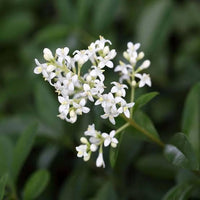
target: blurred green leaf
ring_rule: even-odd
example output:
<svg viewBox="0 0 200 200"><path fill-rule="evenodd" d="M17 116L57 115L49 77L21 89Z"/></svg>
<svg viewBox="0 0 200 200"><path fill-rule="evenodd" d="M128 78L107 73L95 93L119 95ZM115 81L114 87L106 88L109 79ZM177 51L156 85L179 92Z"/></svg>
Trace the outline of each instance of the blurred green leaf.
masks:
<svg viewBox="0 0 200 200"><path fill-rule="evenodd" d="M71 174L63 185L60 191L59 198L57 199L61 200L72 199L80 200L85 199L84 197L86 192L88 192L87 190L92 187L92 185L89 179L88 173L87 169L83 168L83 166L81 167L77 167Z"/></svg>
<svg viewBox="0 0 200 200"><path fill-rule="evenodd" d="M135 110L142 107L150 101L156 96L160 93L157 92L152 92L142 95L137 99L133 108Z"/></svg>
<svg viewBox="0 0 200 200"><path fill-rule="evenodd" d="M168 160L170 162L174 165L179 167L193 169L193 170L197 170L198 168L198 164L196 158L196 157L186 136L182 133L177 133L177 134L173 136L170 142L170 144L165 145L164 152L164 154Z"/></svg>
<svg viewBox="0 0 200 200"><path fill-rule="evenodd" d="M150 135L152 135L154 137L159 139L160 138L158 133L154 126L154 125L149 117L144 113L139 110L136 110L133 114L133 118L138 125L150 133ZM134 132L133 130L133 135L134 133ZM143 134L141 133L140 133L141 135ZM133 128L134 131L135 129Z"/></svg>
<svg viewBox="0 0 200 200"><path fill-rule="evenodd" d="M37 127L38 126L34 123L35 124L30 125L22 134L18 140L16 145L14 149L13 161L12 166L12 175L14 180L16 180L21 169L27 157L31 150L35 139Z"/></svg>
<svg viewBox="0 0 200 200"><path fill-rule="evenodd" d="M7 181L7 174L6 174L2 176L0 180L0 200L3 200L5 189L5 188Z"/></svg>
<svg viewBox="0 0 200 200"><path fill-rule="evenodd" d="M103 185L97 193L94 199L93 197L92 200L115 200L119 199L117 197L117 195L111 183L109 182L104 183Z"/></svg>
<svg viewBox="0 0 200 200"><path fill-rule="evenodd" d="M48 171L46 170L39 170L35 172L34 172L28 180L25 185L24 190L24 200L29 200L36 199L43 191L46 187L49 181L50 176Z"/></svg>
<svg viewBox="0 0 200 200"><path fill-rule="evenodd" d="M193 188L193 185L185 183L183 183L175 186L167 192L167 193L163 198L162 200L188 200L188 198L189 198Z"/></svg>
<svg viewBox="0 0 200 200"><path fill-rule="evenodd" d="M11 166L13 155L13 145L9 139L9 138L4 136L0 136L0 176L1 176L6 173L8 173L8 175L11 171Z"/></svg>
<svg viewBox="0 0 200 200"><path fill-rule="evenodd" d="M0 42L4 42L3 43L7 42L11 43L13 42L17 42L25 36L32 28L34 24L34 19L30 12L11 12L2 20L1 21L0 25L1 29L0 34Z"/></svg>
<svg viewBox="0 0 200 200"><path fill-rule="evenodd" d="M77 1L77 8L78 12L77 13L78 15L79 25L83 25L85 23L89 16L89 11L91 8L93 2L94 4L94 0L79 0L81 1Z"/></svg>
<svg viewBox="0 0 200 200"><path fill-rule="evenodd" d="M76 12L74 12L74 6L71 0L56 0L55 3L54 2L57 12L57 14L60 20L58 20L67 24L73 24L76 20Z"/></svg>
<svg viewBox="0 0 200 200"><path fill-rule="evenodd" d="M95 4L93 10L94 15L93 20L93 26L95 30L99 32L100 31L104 30L111 24L114 19L114 16L118 7L119 1L120 0L104 0L98 1L100 0L95 0L94 3Z"/></svg>
<svg viewBox="0 0 200 200"><path fill-rule="evenodd" d="M58 42L61 40L64 42L64 40L66 40L68 33L69 29L67 25L61 24L53 24L45 27L38 31L36 35L35 36L34 43L38 44L39 45L49 45L53 43ZM63 45L65 45L64 43Z"/></svg>
<svg viewBox="0 0 200 200"><path fill-rule="evenodd" d="M47 146L47 148L46 146L40 154L38 161L38 167L41 168L45 168L49 167L53 160L56 156L57 155L59 150L58 147L59 146Z"/></svg>
<svg viewBox="0 0 200 200"><path fill-rule="evenodd" d="M144 7L142 14L141 12L141 17L138 21L137 37L139 42L141 42L143 47L148 52L153 48L155 52L157 46L161 46L166 39L166 35L168 34L171 27L172 17L172 1L168 0L169 1L162 0L160 1L156 1L152 3L148 5L150 6Z"/></svg>
<svg viewBox="0 0 200 200"><path fill-rule="evenodd" d="M58 132L61 131L62 127L62 120L57 117L58 113L58 104L59 104L56 100L56 96L54 97L52 93L52 91L50 91L46 84L41 85L40 82L37 82L35 88L35 95L36 105L37 111L42 120L47 123L50 127L55 128Z"/></svg>
<svg viewBox="0 0 200 200"><path fill-rule="evenodd" d="M195 152L199 162L200 164L200 82L199 82L192 88L187 97L184 108L182 123L182 131L187 135L188 139L192 146Z"/></svg>
<svg viewBox="0 0 200 200"><path fill-rule="evenodd" d="M109 155L111 167L114 168L116 163L120 147L121 143L124 133L125 132L121 132L119 135L119 138L116 139L118 139L118 143L116 148L114 148L110 147L110 157Z"/></svg>
<svg viewBox="0 0 200 200"><path fill-rule="evenodd" d="M136 167L137 169L145 174L155 177L166 179L173 179L176 172L176 170L163 156L163 155L156 153L152 153L140 157L136 163Z"/></svg>

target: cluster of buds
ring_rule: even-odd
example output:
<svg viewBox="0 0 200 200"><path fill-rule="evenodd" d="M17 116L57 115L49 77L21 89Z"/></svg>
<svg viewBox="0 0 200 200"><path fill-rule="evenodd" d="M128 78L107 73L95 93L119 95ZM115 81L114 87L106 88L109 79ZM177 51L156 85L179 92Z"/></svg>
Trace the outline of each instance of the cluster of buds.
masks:
<svg viewBox="0 0 200 200"><path fill-rule="evenodd" d="M46 48L43 50L44 58L46 62L41 64L37 59L35 59L36 65L34 73L43 75L44 79L50 83L55 89L58 94L58 100L60 104L58 117L71 123L75 123L77 120L77 116L90 111L90 108L86 106L88 101L93 102L95 106L100 105L104 112L101 116L104 119L108 118L111 123L115 125L115 118L122 114L129 118L131 117L131 110L134 105L133 99L131 98L129 103L127 103L126 96L126 89L130 88L141 87L145 85L151 86L151 81L148 74L140 74L140 72L150 66L150 61L148 60L144 61L140 66L136 66L137 62L141 60L144 56L143 52L138 53L137 51L141 45L138 43L134 45L131 41L127 45L128 49L124 52L123 56L128 63L121 62L114 68L114 64L112 60L116 57L116 52L114 49L110 49L111 42L101 37L97 40L89 45L88 49L82 50L77 50L73 52L72 56L69 55L69 49L68 47L56 49L55 57L50 50ZM104 166L102 146L108 146L110 143L112 147L116 147L118 139L114 138L115 131L111 131L109 135L106 133L101 134L101 133L95 130L93 125L90 125L88 129L85 133L86 136L91 136L89 142L85 137L81 138L82 145L76 148L78 152L78 157L82 157L85 161L89 160L91 153L99 148L99 155L97 159L97 166ZM106 86L104 84L105 77L104 72L106 68L113 68L115 72L120 72L119 82L115 81L111 83L110 91L106 92L105 91Z"/></svg>

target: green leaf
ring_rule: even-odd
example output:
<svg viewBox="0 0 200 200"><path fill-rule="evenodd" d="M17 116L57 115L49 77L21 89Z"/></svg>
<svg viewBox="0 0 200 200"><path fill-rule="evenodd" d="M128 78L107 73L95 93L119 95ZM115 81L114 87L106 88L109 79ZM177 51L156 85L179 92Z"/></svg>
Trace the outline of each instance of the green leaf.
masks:
<svg viewBox="0 0 200 200"><path fill-rule="evenodd" d="M100 0L102 1L96 0L95 3L93 11L94 13L93 22L93 26L96 31L100 31L105 29L105 28L109 27L109 26L114 18L115 13L119 4L119 0Z"/></svg>
<svg viewBox="0 0 200 200"><path fill-rule="evenodd" d="M111 146L110 151L110 158L109 156L110 160L110 163L112 168L114 168L118 157L119 150L121 143L124 133L125 132L120 132L122 133L118 133L120 134L118 140L119 141L116 148L112 148Z"/></svg>
<svg viewBox="0 0 200 200"><path fill-rule="evenodd" d="M0 200L3 200L5 190L6 182L7 184L7 179L8 177L6 173L5 175L1 177L0 182Z"/></svg>
<svg viewBox="0 0 200 200"><path fill-rule="evenodd" d="M171 139L170 144L166 145L165 146L164 150L164 154L168 160L170 162L174 165L179 167L191 169L196 170L198 169L198 164L196 158L196 157L186 136L182 133L178 133Z"/></svg>
<svg viewBox="0 0 200 200"><path fill-rule="evenodd" d="M133 115L133 118L138 125L144 129L149 132L149 134L158 139L160 138L158 133L154 126L154 125L149 117L144 113L139 110L136 110ZM140 135L143 133L139 133ZM134 132L133 133L134 135Z"/></svg>
<svg viewBox="0 0 200 200"><path fill-rule="evenodd" d="M8 173L8 175L11 171L11 166L13 155L13 145L9 139L9 138L4 136L0 136L0 176L1 176L6 173Z"/></svg>
<svg viewBox="0 0 200 200"><path fill-rule="evenodd" d="M136 163L136 167L137 169L145 174L155 177L166 179L173 179L176 171L175 167L168 162L163 156L164 155L152 153L150 154L148 154L141 157L139 159Z"/></svg>
<svg viewBox="0 0 200 200"><path fill-rule="evenodd" d="M189 198L193 188L193 185L185 183L183 183L175 186L167 192L167 193L163 198L162 200L188 200L188 198Z"/></svg>
<svg viewBox="0 0 200 200"><path fill-rule="evenodd" d="M72 2L73 1L67 0L56 0L55 3L55 5L59 19L59 21L69 24L74 24L74 23L76 20L76 15L77 13L73 11L75 11L74 6Z"/></svg>
<svg viewBox="0 0 200 200"><path fill-rule="evenodd" d="M89 187L92 191L93 184L89 178L88 172L86 168L83 168L86 166L78 166L78 167L74 169L69 178L67 178L60 191L59 198L57 199L62 200L72 199L81 200L86 198L84 198L86 191L87 193L88 189Z"/></svg>
<svg viewBox="0 0 200 200"><path fill-rule="evenodd" d="M49 181L50 176L48 171L46 170L39 170L32 174L31 176L28 180L25 185L24 192L24 200L30 200L35 199L43 192L47 185Z"/></svg>
<svg viewBox="0 0 200 200"><path fill-rule="evenodd" d="M156 92L151 92L146 94L145 94L141 96L137 99L133 108L135 110L142 107L146 104L156 96L160 93Z"/></svg>
<svg viewBox="0 0 200 200"><path fill-rule="evenodd" d="M12 43L14 42L18 42L20 38L21 39L30 31L34 24L34 19L31 13L25 12L10 12L5 18L1 20L0 27L1 27L0 36L0 41L5 43L6 42ZM13 31L14 30L16 31Z"/></svg>
<svg viewBox="0 0 200 200"><path fill-rule="evenodd" d="M157 46L162 46L164 42L165 42L167 37L165 36L168 34L171 27L173 18L172 17L172 13L173 9L172 8L172 3L170 0L168 1L162 0L160 1L156 1L145 8L141 14L141 18L138 18L138 23L137 36L139 42L140 40L143 45L143 48L147 50L145 51L149 51L153 48L155 52Z"/></svg>
<svg viewBox="0 0 200 200"><path fill-rule="evenodd" d="M59 104L56 100L56 96L53 96L52 91L50 91L50 89L46 84L42 84L42 85L38 82L36 85L35 89L35 93L36 105L37 111L41 119L53 128L55 128L58 132L61 131L62 127L62 121L57 117L58 113L58 104Z"/></svg>
<svg viewBox="0 0 200 200"><path fill-rule="evenodd" d="M195 152L199 162L200 164L200 82L199 82L192 88L187 97L184 108L182 123L182 131L187 135L188 139L192 146Z"/></svg>
<svg viewBox="0 0 200 200"><path fill-rule="evenodd" d="M22 134L18 140L16 145L14 149L13 161L12 168L12 175L14 178L14 180L16 180L21 169L25 161L31 150L35 139L37 127L38 126L34 123L35 124L30 125Z"/></svg>
<svg viewBox="0 0 200 200"><path fill-rule="evenodd" d="M111 183L109 182L104 183L103 185L97 193L94 199L92 197L92 200L114 200L118 199L117 196L117 195Z"/></svg>
<svg viewBox="0 0 200 200"><path fill-rule="evenodd" d="M38 31L35 37L34 43L41 45L51 44L53 42L58 42L64 40L67 36L69 29L66 25L58 24L53 24L45 27Z"/></svg>

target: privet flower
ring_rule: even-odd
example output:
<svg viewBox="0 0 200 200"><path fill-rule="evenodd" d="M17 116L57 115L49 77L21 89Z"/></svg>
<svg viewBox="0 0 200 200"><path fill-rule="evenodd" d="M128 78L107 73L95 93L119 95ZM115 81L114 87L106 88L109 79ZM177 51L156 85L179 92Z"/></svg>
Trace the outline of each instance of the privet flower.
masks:
<svg viewBox="0 0 200 200"><path fill-rule="evenodd" d="M41 64L36 58L35 60L36 66L34 70L34 74L42 74L43 78L53 86L58 94L58 100L60 104L58 117L71 123L75 123L79 115L90 113L90 109L87 105L89 100L91 102L96 106L100 106L104 112L101 116L101 118L109 120L112 124L116 123L115 118L122 114L129 119L132 113L132 108L134 104L133 100L128 101L126 95L128 88L142 87L146 85L151 86L151 80L149 74L141 73L142 71L150 66L150 61L146 60L142 62L140 61L144 56L144 52L138 52L140 45L139 43L133 44L132 42L128 42L127 49L123 54L125 61L119 61L119 64L115 68L113 61L117 54L115 49L110 49L111 41L108 40L101 36L100 38L94 42L91 43L87 49L74 51L71 55L68 47L58 48L54 55L47 47L43 51L43 56L46 62ZM96 162L97 167L105 166L103 158L103 146L106 147L110 145L114 148L118 145L118 141L115 135L118 132L112 129L110 133L102 133L95 130L94 123L88 127L84 134L86 137L81 137L81 145L76 148L78 157L83 157L84 161L89 160L92 152L99 150L99 155ZM114 81L109 85L104 84L106 67L114 70L112 71L120 73L119 80ZM82 70L86 65L90 65L88 70ZM139 60L141 64L137 66Z"/></svg>

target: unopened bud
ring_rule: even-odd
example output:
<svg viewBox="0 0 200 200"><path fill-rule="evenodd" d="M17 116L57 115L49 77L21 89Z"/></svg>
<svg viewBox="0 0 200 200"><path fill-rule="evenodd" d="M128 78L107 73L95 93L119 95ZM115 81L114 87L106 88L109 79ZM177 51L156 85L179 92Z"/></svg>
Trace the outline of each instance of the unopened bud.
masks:
<svg viewBox="0 0 200 200"><path fill-rule="evenodd" d="M45 60L49 61L54 59L53 55L52 54L51 50L50 50L47 48L46 47L43 51L43 55Z"/></svg>
<svg viewBox="0 0 200 200"><path fill-rule="evenodd" d="M86 144L88 143L88 141L85 137L81 137L80 139L81 143Z"/></svg>

